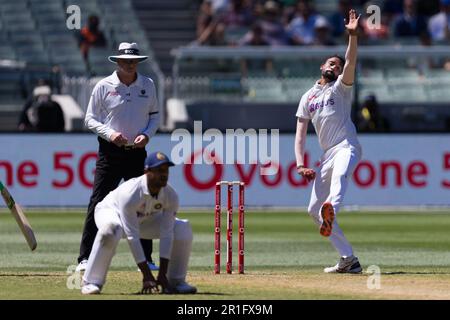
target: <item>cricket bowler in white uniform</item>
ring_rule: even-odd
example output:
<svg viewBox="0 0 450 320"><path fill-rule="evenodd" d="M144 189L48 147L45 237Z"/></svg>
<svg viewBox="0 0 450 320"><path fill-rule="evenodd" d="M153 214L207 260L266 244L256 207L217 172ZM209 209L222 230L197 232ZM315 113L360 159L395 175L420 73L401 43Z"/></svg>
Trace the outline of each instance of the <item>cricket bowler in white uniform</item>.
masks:
<svg viewBox="0 0 450 320"><path fill-rule="evenodd" d="M362 155L361 148L356 135L356 129L351 120L351 102L357 54L357 29L359 17L356 17L355 9L349 11L349 21L346 28L349 33L349 43L346 53L345 60L338 56L333 56L327 59L321 67L321 79L308 91L302 96L296 115L298 119L297 124L295 143L295 151L298 173L310 181L314 180L308 212L320 227L320 234L329 238L332 244L339 253L341 258L336 266L323 269L328 273L336 272L341 273L358 273L362 271L358 258L354 256L352 247L345 237L336 220L336 215L341 207L350 177ZM318 174L312 169L304 166L304 152L308 123L311 120L317 134L320 146L323 151Z"/></svg>
<svg viewBox="0 0 450 320"><path fill-rule="evenodd" d="M179 203L176 191L168 183L169 167L174 165L164 153L156 152L149 155L145 160L144 175L128 180L112 191L95 207L95 220L98 230L83 278L83 286L81 290L82 294L99 294L105 282L108 269L120 239L126 238L135 260L143 275L143 282L142 293L150 293L155 292L189 294L196 293L196 288L185 282L192 244L193 236L189 221L176 218ZM156 280L150 270L139 238L148 239L160 239L160 267Z"/></svg>

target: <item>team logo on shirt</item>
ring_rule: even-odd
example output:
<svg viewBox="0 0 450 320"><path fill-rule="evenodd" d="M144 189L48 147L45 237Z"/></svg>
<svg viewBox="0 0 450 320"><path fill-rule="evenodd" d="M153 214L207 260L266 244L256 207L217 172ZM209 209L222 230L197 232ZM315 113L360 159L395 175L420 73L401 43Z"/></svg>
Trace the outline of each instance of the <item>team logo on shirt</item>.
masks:
<svg viewBox="0 0 450 320"><path fill-rule="evenodd" d="M142 89L140 92L139 97L148 97L148 95L146 95L146 90Z"/></svg>
<svg viewBox="0 0 450 320"><path fill-rule="evenodd" d="M161 203L157 203L154 205L154 209L159 211L162 207L162 204Z"/></svg>
<svg viewBox="0 0 450 320"><path fill-rule="evenodd" d="M145 208L146 206L144 202L143 204L141 204L137 210L137 216L139 217L143 217L147 215L145 211Z"/></svg>

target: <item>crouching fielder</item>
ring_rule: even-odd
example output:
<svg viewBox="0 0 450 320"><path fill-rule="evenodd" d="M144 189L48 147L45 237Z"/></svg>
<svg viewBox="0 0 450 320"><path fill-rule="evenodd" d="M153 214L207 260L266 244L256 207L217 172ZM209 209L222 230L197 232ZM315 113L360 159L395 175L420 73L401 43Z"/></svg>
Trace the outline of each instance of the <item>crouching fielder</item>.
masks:
<svg viewBox="0 0 450 320"><path fill-rule="evenodd" d="M335 217L341 207L349 180L362 154L361 147L357 139L355 127L350 118L351 108L351 95L355 72L357 52L357 34L358 18L352 9L349 13L349 21L346 27L349 33L349 42L345 59L338 56L329 57L321 66L321 79L308 91L302 96L297 113L297 126L295 148L298 173L310 181L314 181L308 212L320 227L320 234L329 238L332 244L339 253L341 258L335 266L323 269L328 273L358 273L362 271L358 258L354 255L352 247L339 226ZM306 134L309 120L311 120L319 139L320 145L324 152L320 160L320 166L318 174L312 169L305 166L304 157Z"/></svg>
<svg viewBox="0 0 450 320"><path fill-rule="evenodd" d="M142 293L159 292L161 287L162 293L178 293L191 294L196 293L196 288L185 282L193 237L189 221L176 218L178 207L178 195L172 187L167 184L169 173L169 167L174 165L167 156L160 152L151 153L146 159L143 176L128 180L111 192L95 208L95 220L98 230L83 278L83 286L81 290L82 294L99 294L105 282L108 269L120 239L126 238L136 262L143 275ZM141 243L139 238L148 239L160 239L160 268L156 280L149 269Z"/></svg>

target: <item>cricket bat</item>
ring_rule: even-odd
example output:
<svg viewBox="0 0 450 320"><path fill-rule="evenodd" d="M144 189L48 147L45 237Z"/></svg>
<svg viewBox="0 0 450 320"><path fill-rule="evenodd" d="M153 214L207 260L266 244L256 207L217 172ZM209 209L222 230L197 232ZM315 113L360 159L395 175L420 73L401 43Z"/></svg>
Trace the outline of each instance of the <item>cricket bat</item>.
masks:
<svg viewBox="0 0 450 320"><path fill-rule="evenodd" d="M21 230L29 246L32 251L36 249L37 244L34 233L29 222L28 221L22 209L14 200L5 186L0 181L0 191L3 198L7 206L10 210Z"/></svg>

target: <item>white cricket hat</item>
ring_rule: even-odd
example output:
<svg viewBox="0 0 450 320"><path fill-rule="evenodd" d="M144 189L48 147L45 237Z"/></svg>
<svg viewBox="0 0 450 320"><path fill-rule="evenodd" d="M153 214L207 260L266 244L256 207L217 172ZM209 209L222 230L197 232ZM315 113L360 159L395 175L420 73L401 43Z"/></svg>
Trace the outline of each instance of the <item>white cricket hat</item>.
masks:
<svg viewBox="0 0 450 320"><path fill-rule="evenodd" d="M116 63L118 59L138 59L140 63L148 58L148 56L145 56L139 55L139 49L137 43L131 43L123 42L119 44L118 52L119 50L119 55L109 56L109 61Z"/></svg>
<svg viewBox="0 0 450 320"><path fill-rule="evenodd" d="M51 93L51 88L49 86L45 85L40 85L42 86L36 86L33 91L33 96L38 97L36 96L45 95L50 95Z"/></svg>

